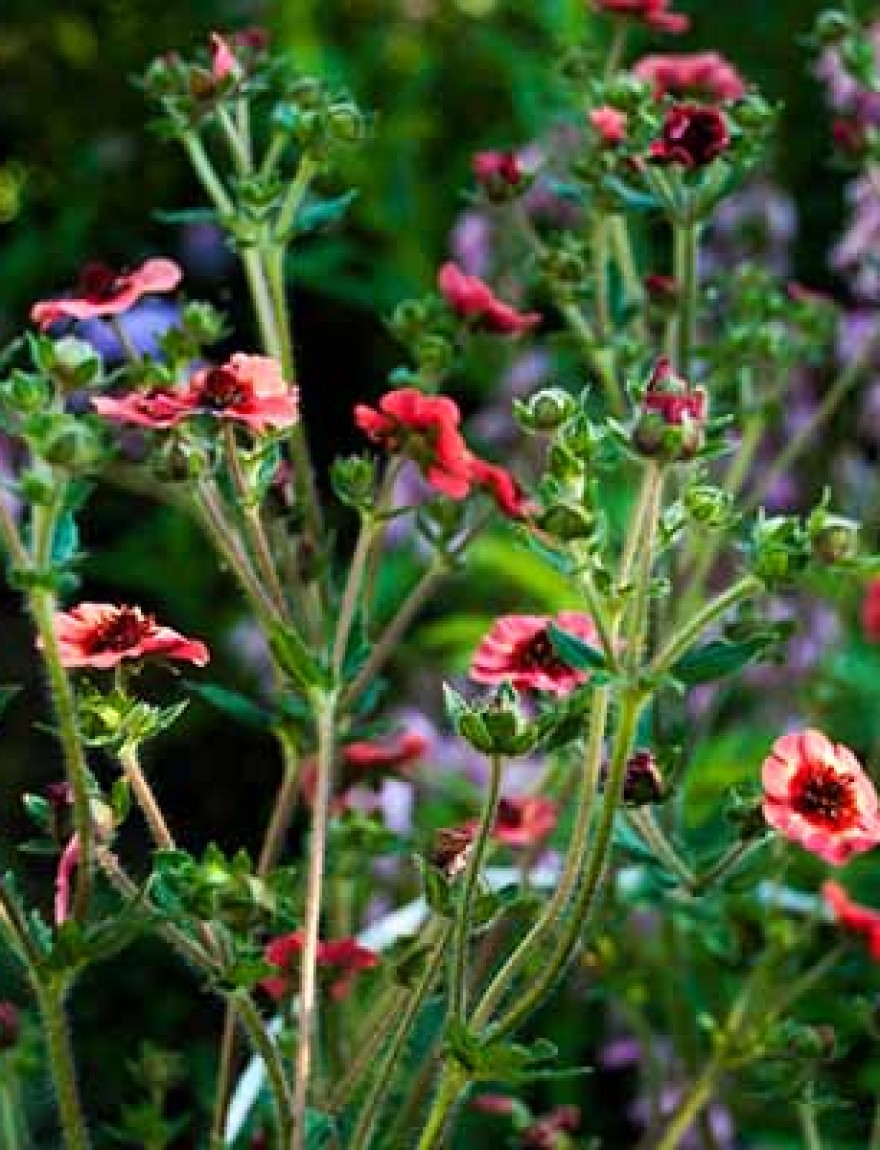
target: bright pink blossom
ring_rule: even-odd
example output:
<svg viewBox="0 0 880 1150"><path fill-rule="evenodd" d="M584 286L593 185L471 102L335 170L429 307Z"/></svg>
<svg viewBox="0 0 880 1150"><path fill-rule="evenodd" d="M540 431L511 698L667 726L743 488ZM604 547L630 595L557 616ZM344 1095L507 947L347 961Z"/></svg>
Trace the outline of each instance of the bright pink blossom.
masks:
<svg viewBox="0 0 880 1150"><path fill-rule="evenodd" d="M836 919L843 928L864 937L871 955L876 961L880 962L880 913L853 901L843 887L836 882L829 880L822 885L823 898Z"/></svg>
<svg viewBox="0 0 880 1150"><path fill-rule="evenodd" d="M186 638L170 628L159 624L154 618L137 607L84 601L67 612L56 612L54 621L61 662L67 668L91 667L97 669L111 669L123 661L150 657L189 662L201 667L209 662L209 651L203 642Z"/></svg>
<svg viewBox="0 0 880 1150"><path fill-rule="evenodd" d="M469 474L474 484L483 489L492 497L503 514L514 521L526 518L532 512L532 506L514 476L505 468L488 462L475 456L471 456Z"/></svg>
<svg viewBox="0 0 880 1150"><path fill-rule="evenodd" d="M525 173L516 154L512 152L496 151L486 151L475 154L472 160L472 169L477 182L483 187L490 190L504 185L509 189L517 189L525 180Z"/></svg>
<svg viewBox="0 0 880 1150"><path fill-rule="evenodd" d="M535 795L502 798L500 802L497 815L491 836L497 841L513 848L529 848L541 845L555 828L558 818L558 808L556 803L547 797Z"/></svg>
<svg viewBox="0 0 880 1150"><path fill-rule="evenodd" d="M708 416L708 397L704 388L692 386L675 375L667 357L661 357L655 365L641 405L645 411L660 414L667 424L681 425L687 421L699 424L705 423Z"/></svg>
<svg viewBox="0 0 880 1150"><path fill-rule="evenodd" d="M182 277L181 268L171 260L158 258L148 260L139 267L130 272L117 272L103 264L93 263L83 269L73 295L68 298L60 298L36 303L31 310L31 319L43 329L62 319L83 320L98 317L116 316L128 310L145 295L170 292L177 287Z"/></svg>
<svg viewBox="0 0 880 1150"><path fill-rule="evenodd" d="M633 69L635 75L653 86L655 97L660 98L669 95L721 101L735 100L744 96L746 89L745 82L735 67L720 54L713 51L694 53L647 55L637 62Z"/></svg>
<svg viewBox="0 0 880 1150"><path fill-rule="evenodd" d="M639 22L654 30L675 34L683 34L690 28L690 21L687 16L670 10L671 0L594 0L595 6L601 11L607 14L629 18Z"/></svg>
<svg viewBox="0 0 880 1150"><path fill-rule="evenodd" d="M880 807L876 790L855 755L845 746L833 743L823 734L814 729L783 736L775 742L770 755L763 764L762 777L764 792L763 812L768 823L785 836L833 865L841 865L854 855L871 849L880 843Z"/></svg>
<svg viewBox="0 0 880 1150"><path fill-rule="evenodd" d="M627 133L627 114L611 105L603 105L590 111L589 116L589 122L604 144L614 147L625 141Z"/></svg>
<svg viewBox="0 0 880 1150"><path fill-rule="evenodd" d="M496 684L508 681L517 689L548 691L558 695L566 694L588 679L588 673L572 668L561 659L553 646L548 633L551 624L592 645L598 645L598 635L592 619L586 614L564 610L555 617L543 615L506 615L498 618L475 652L470 671L471 678L478 682Z"/></svg>
<svg viewBox="0 0 880 1150"><path fill-rule="evenodd" d="M864 638L873 643L880 643L880 578L875 578L869 582L865 590L861 606L861 619Z"/></svg>
<svg viewBox="0 0 880 1150"><path fill-rule="evenodd" d="M412 765L425 755L430 745L429 739L419 733L403 731L381 740L358 741L347 744L342 752L345 763L359 771L364 770L396 771Z"/></svg>
<svg viewBox="0 0 880 1150"><path fill-rule="evenodd" d="M266 50L269 38L266 29L255 27L224 35L215 32L211 33L210 39L212 63L211 72L214 80L221 82L242 69L238 52L260 53Z"/></svg>
<svg viewBox="0 0 880 1150"><path fill-rule="evenodd" d="M428 483L437 490L453 499L465 499L470 492L470 454L459 430L460 412L454 401L444 396L428 396L412 387L387 392L380 400L377 409L361 404L355 407L355 422L372 440L392 452L407 455L419 465Z"/></svg>
<svg viewBox="0 0 880 1150"><path fill-rule="evenodd" d="M338 976L330 985L331 996L338 1000L345 997L349 991L355 975L360 971L376 967L380 957L374 952L360 945L352 937L330 941L319 941L317 948L317 966L338 971ZM277 1002L297 992L299 980L299 958L304 945L304 938L302 930L270 940L264 950L264 957L267 963L279 969L279 975L262 979L260 986Z"/></svg>
<svg viewBox="0 0 880 1150"><path fill-rule="evenodd" d="M690 169L704 167L722 155L730 146L730 136L724 116L718 108L708 105L692 103L674 104L667 110L659 138L652 142L649 149L649 158L656 164L675 164Z"/></svg>
<svg viewBox="0 0 880 1150"><path fill-rule="evenodd" d="M522 313L497 298L487 283L477 277L468 275L454 263L448 262L441 267L437 279L438 287L451 308L478 329L499 334L516 336L528 332L541 322L541 314L533 312Z"/></svg>
<svg viewBox="0 0 880 1150"><path fill-rule="evenodd" d="M256 432L290 427L299 421L299 389L283 379L280 365L273 358L237 353L222 365L200 369L193 374L186 388L178 392L161 389L145 392L135 392L123 397L95 397L91 403L100 414L117 421L157 428L167 428L187 418L204 415L241 422Z"/></svg>

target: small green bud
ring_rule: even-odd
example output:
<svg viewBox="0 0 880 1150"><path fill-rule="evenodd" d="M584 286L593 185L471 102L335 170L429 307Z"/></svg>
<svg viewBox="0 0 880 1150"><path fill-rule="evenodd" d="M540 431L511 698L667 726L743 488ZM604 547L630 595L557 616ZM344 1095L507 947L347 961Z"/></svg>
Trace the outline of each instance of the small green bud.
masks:
<svg viewBox="0 0 880 1150"><path fill-rule="evenodd" d="M645 101L651 97L651 85L631 74L618 73L606 87L604 93L604 102L626 113L636 111Z"/></svg>
<svg viewBox="0 0 880 1150"><path fill-rule="evenodd" d="M836 515L825 514L821 516L821 524L811 531L810 540L814 556L821 562L830 565L855 558L859 550L859 524L852 520Z"/></svg>
<svg viewBox="0 0 880 1150"><path fill-rule="evenodd" d="M853 30L853 23L849 14L839 9L830 9L820 13L814 27L814 36L821 46L830 46L841 43Z"/></svg>
<svg viewBox="0 0 880 1150"><path fill-rule="evenodd" d="M182 311L181 319L183 328L186 334L197 343L201 345L209 345L217 342L228 332L225 315L209 303L198 301L186 304Z"/></svg>
<svg viewBox="0 0 880 1150"><path fill-rule="evenodd" d="M568 419L572 417L577 409L577 402L571 394L560 388L547 388L536 393L524 401L514 400L514 413L521 426L527 430L543 432L554 432Z"/></svg>
<svg viewBox="0 0 880 1150"><path fill-rule="evenodd" d="M397 305L393 312L389 322L390 329L402 342L407 343L416 339L421 335L429 319L428 310L423 302L415 300L406 300Z"/></svg>
<svg viewBox="0 0 880 1150"><path fill-rule="evenodd" d="M53 466L75 471L86 471L93 467L102 457L104 450L99 432L84 419L62 414L47 414L33 417L25 429L25 434L35 453Z"/></svg>
<svg viewBox="0 0 880 1150"><path fill-rule="evenodd" d="M730 523L733 498L729 493L718 487L708 484L700 484L687 488L683 501L686 513L693 523L712 528L721 528Z"/></svg>
<svg viewBox="0 0 880 1150"><path fill-rule="evenodd" d="M376 487L376 469L374 461L368 457L355 455L345 458L337 458L333 463L331 469L331 480L334 491L342 503L355 508L364 509L371 507L374 502Z"/></svg>
<svg viewBox="0 0 880 1150"><path fill-rule="evenodd" d="M56 377L65 391L70 391L99 382L102 375L103 364L100 356L90 343L72 336L65 336L53 344L53 361L48 370Z"/></svg>
<svg viewBox="0 0 880 1150"><path fill-rule="evenodd" d="M56 392L49 379L37 374L17 370L0 386L3 402L16 412L26 415L44 411L50 406Z"/></svg>
<svg viewBox="0 0 880 1150"><path fill-rule="evenodd" d="M349 145L362 142L366 136L366 121L359 108L353 102L340 102L330 106L328 113L328 127L331 137L338 143Z"/></svg>
<svg viewBox="0 0 880 1150"><path fill-rule="evenodd" d="M449 340L437 335L427 335L418 340L415 349L415 354L420 370L430 375L443 375L450 369L455 359L455 348Z"/></svg>
<svg viewBox="0 0 880 1150"><path fill-rule="evenodd" d="M545 511L538 520L539 526L547 533L563 541L591 538L595 534L596 526L594 517L584 509L568 503L556 503Z"/></svg>

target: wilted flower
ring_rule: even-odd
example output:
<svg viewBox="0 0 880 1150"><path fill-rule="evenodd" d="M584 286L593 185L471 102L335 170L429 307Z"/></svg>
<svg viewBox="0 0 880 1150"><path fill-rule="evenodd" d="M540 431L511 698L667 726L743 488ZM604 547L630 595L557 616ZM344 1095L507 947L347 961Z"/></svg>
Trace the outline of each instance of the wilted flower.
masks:
<svg viewBox="0 0 880 1150"><path fill-rule="evenodd" d="M645 56L634 65L633 72L638 78L652 84L655 97L660 98L669 95L723 101L740 99L746 92L745 82L733 65L717 52L710 51L701 53L659 54Z"/></svg>
<svg viewBox="0 0 880 1150"><path fill-rule="evenodd" d="M529 331L541 322L541 315L535 312L521 313L512 306L498 299L487 283L475 276L468 275L451 261L441 267L437 280L438 287L448 304L458 315L472 323L475 328L497 334L517 336Z"/></svg>
<svg viewBox="0 0 880 1150"><path fill-rule="evenodd" d="M852 900L844 888L836 882L828 880L822 885L822 895L837 921L844 928L864 937L871 955L876 961L880 961L880 912L861 905Z"/></svg>
<svg viewBox="0 0 880 1150"><path fill-rule="evenodd" d="M730 137L724 115L714 106L692 103L674 104L667 110L662 127L660 137L652 142L649 149L649 157L653 162L661 164L676 164L689 169L704 167L722 155L730 147Z"/></svg>
<svg viewBox="0 0 880 1150"><path fill-rule="evenodd" d="M317 948L317 965L338 972L338 976L330 985L331 996L337 1000L345 997L349 991L354 977L359 971L375 967L380 960L376 953L360 945L352 937L330 941L319 941ZM279 974L262 980L260 986L274 999L278 1001L296 992L298 988L298 974L299 958L304 945L303 931L298 931L271 940L264 949L264 957L267 963L278 968Z"/></svg>
<svg viewBox="0 0 880 1150"><path fill-rule="evenodd" d="M146 614L138 607L84 601L69 611L55 613L55 627L62 665L69 668L88 667L99 669L113 668L125 660L140 659L152 656L166 659L184 661L203 667L209 660L209 651L203 642L186 638L170 628L159 624L153 616Z"/></svg>
<svg viewBox="0 0 880 1150"><path fill-rule="evenodd" d="M43 329L62 319L83 320L96 317L116 316L126 311L145 295L174 291L182 277L181 268L170 259L149 259L139 267L130 272L116 272L105 264L93 263L84 268L75 289L75 294L70 297L38 302L31 310L31 319Z"/></svg>
<svg viewBox="0 0 880 1150"><path fill-rule="evenodd" d="M498 618L475 652L470 671L471 678L481 683L496 684L508 681L516 688L548 691L561 696L568 693L588 678L588 673L571 667L558 656L548 633L551 623L592 645L598 643L597 631L591 617L580 612L564 611L557 616L509 615Z"/></svg>
<svg viewBox="0 0 880 1150"><path fill-rule="evenodd" d="M474 842L475 828L473 822L460 827L441 828L436 832L429 858L430 864L440 870L450 880L456 877L466 869Z"/></svg>
<svg viewBox="0 0 880 1150"><path fill-rule="evenodd" d="M843 865L852 855L872 849L880 842L880 812L875 788L854 754L845 746L833 743L823 734L814 729L784 736L775 742L770 756L765 760L762 771L764 794L763 811L767 822L785 836L833 865Z"/></svg>

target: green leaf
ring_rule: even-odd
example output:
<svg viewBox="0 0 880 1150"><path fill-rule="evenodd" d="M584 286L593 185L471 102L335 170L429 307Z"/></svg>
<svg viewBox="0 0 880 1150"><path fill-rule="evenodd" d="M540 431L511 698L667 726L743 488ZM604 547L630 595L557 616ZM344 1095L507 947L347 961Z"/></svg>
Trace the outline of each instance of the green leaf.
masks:
<svg viewBox="0 0 880 1150"><path fill-rule="evenodd" d="M689 651L671 669L672 677L689 686L710 682L735 673L761 658L772 641L766 636L757 636L743 641L715 640Z"/></svg>
<svg viewBox="0 0 880 1150"><path fill-rule="evenodd" d="M314 1110L308 1110L306 1114L306 1125L305 1140L306 1150L328 1150L337 1136L335 1124L331 1117Z"/></svg>
<svg viewBox="0 0 880 1150"><path fill-rule="evenodd" d="M271 730L274 725L274 718L271 712L255 703L244 695L218 684L208 683L199 683L186 679L185 684L190 691L218 710L232 717L243 725L260 730Z"/></svg>
<svg viewBox="0 0 880 1150"><path fill-rule="evenodd" d="M342 219L359 195L358 190L352 189L341 195L330 199L316 200L306 205L299 213L297 219L297 234L304 234L336 223Z"/></svg>
<svg viewBox="0 0 880 1150"><path fill-rule="evenodd" d="M317 663L295 630L277 624L271 627L269 634L270 647L278 663L295 684L306 694L315 686L326 686L326 672Z"/></svg>
<svg viewBox="0 0 880 1150"><path fill-rule="evenodd" d="M548 636L557 655L567 666L580 671L588 671L606 669L607 664L604 653L553 624L548 627Z"/></svg>
<svg viewBox="0 0 880 1150"><path fill-rule="evenodd" d="M5 711L10 702L21 692L23 686L15 684L0 685L0 714Z"/></svg>
<svg viewBox="0 0 880 1150"><path fill-rule="evenodd" d="M155 217L160 223L169 224L216 223L218 219L217 213L213 210L208 208L192 208L188 209L167 210L159 209L154 212Z"/></svg>

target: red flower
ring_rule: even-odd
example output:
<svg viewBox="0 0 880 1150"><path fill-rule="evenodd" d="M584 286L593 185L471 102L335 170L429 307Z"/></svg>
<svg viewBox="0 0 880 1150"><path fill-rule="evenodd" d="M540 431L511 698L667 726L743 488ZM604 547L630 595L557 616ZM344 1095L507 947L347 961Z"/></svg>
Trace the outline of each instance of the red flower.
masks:
<svg viewBox="0 0 880 1150"><path fill-rule="evenodd" d="M592 645L599 641L592 618L580 612L564 611L555 616L511 615L499 617L480 644L474 656L470 672L471 678L478 682L493 684L510 681L515 688L549 691L559 695L566 694L588 679L588 673L571 668L557 654L547 633L551 623Z"/></svg>
<svg viewBox="0 0 880 1150"><path fill-rule="evenodd" d="M378 410L365 405L356 405L355 421L373 442L379 443L389 451L407 455L418 463L427 481L437 490L453 499L463 499L469 494L471 457L459 430L460 412L453 400L443 396L427 396L412 387L387 392L379 401Z"/></svg>
<svg viewBox="0 0 880 1150"><path fill-rule="evenodd" d="M774 744L771 755L764 762L762 772L764 792L763 812L767 822L785 836L833 865L843 865L852 855L870 850L880 842L880 812L875 788L857 759L847 747L835 744L819 731L808 730L779 738Z"/></svg>
<svg viewBox="0 0 880 1150"><path fill-rule="evenodd" d="M603 105L592 110L589 114L590 123L604 144L611 146L617 146L626 140L627 126L627 115L620 110L609 105Z"/></svg>
<svg viewBox="0 0 880 1150"><path fill-rule="evenodd" d="M669 11L671 0L594 0L599 10L609 14L634 19L655 30L676 34L686 33L690 26L690 20L686 15Z"/></svg>
<svg viewBox="0 0 880 1150"><path fill-rule="evenodd" d="M477 153L472 160L472 169L477 182L490 194L518 189L525 181L525 173L516 154L512 152L488 151Z"/></svg>
<svg viewBox="0 0 880 1150"><path fill-rule="evenodd" d="M822 885L822 893L824 900L841 926L864 937L871 955L876 961L880 962L880 913L854 902L840 884L829 880Z"/></svg>
<svg viewBox="0 0 880 1150"><path fill-rule="evenodd" d="M424 756L430 745L429 740L424 736L414 732L401 732L383 740L353 742L344 747L343 755L346 765L362 770L394 771L410 766Z"/></svg>
<svg viewBox="0 0 880 1150"><path fill-rule="evenodd" d="M526 848L538 846L550 835L556 825L558 817L557 804L551 800L540 796L522 796L511 798L503 798L499 804L498 812L492 833L493 839L512 848Z"/></svg>
<svg viewBox="0 0 880 1150"><path fill-rule="evenodd" d="M203 667L209 660L209 652L204 643L186 638L170 628L158 624L154 618L135 607L84 601L68 612L55 612L55 626L62 664L69 668L87 667L109 669L128 659L142 659L149 656L184 661Z"/></svg>
<svg viewBox="0 0 880 1150"><path fill-rule="evenodd" d="M880 643L880 578L875 578L868 583L861 606L861 619L864 636L869 642Z"/></svg>
<svg viewBox="0 0 880 1150"><path fill-rule="evenodd" d="M658 164L677 164L690 169L704 167L723 154L730 147L730 137L723 114L716 107L693 103L675 104L667 110L660 138L650 143L649 158Z"/></svg>
<svg viewBox="0 0 880 1150"><path fill-rule="evenodd" d="M197 370L184 391L176 392L160 389L150 392L136 392L122 398L97 397L91 401L97 411L111 419L156 428L167 428L189 417L207 415L242 422L256 432L289 427L299 420L298 388L284 381L279 364L272 358L237 353L223 365Z"/></svg>
<svg viewBox="0 0 880 1150"><path fill-rule="evenodd" d="M31 320L44 329L60 319L84 320L89 318L119 315L133 306L144 295L174 291L183 276L177 263L167 259L150 259L131 272L116 272L104 264L94 263L84 267L73 297L37 302L31 310Z"/></svg>
<svg viewBox="0 0 880 1150"><path fill-rule="evenodd" d="M472 455L470 461L469 474L472 481L492 496L501 511L509 518L516 520L525 519L532 510L532 506L513 475L505 468L490 463Z"/></svg>
<svg viewBox="0 0 880 1150"><path fill-rule="evenodd" d="M522 1145L533 1150L558 1150L570 1144L564 1135L577 1132L580 1126L580 1109L572 1104L558 1107L531 1125L522 1135Z"/></svg>
<svg viewBox="0 0 880 1150"><path fill-rule="evenodd" d="M679 285L676 279L672 276L655 273L648 273L644 279L644 284L647 294L652 301L659 304L667 304L678 299L680 292Z"/></svg>
<svg viewBox="0 0 880 1150"><path fill-rule="evenodd" d="M331 997L338 1000L347 995L354 977L359 971L375 967L379 961L378 954L361 946L352 937L325 942L319 941L317 948L317 966L337 970L339 976L330 986ZM299 957L304 945L303 931L297 931L271 940L264 949L264 960L279 970L279 975L263 979L259 985L277 1002L298 990L298 973Z"/></svg>
<svg viewBox="0 0 880 1150"><path fill-rule="evenodd" d="M716 51L697 53L648 55L637 62L633 69L635 75L653 86L655 97L659 99L667 95L696 97L717 101L736 100L745 95L746 87L744 80L734 66Z"/></svg>
<svg viewBox="0 0 880 1150"><path fill-rule="evenodd" d="M478 329L505 335L519 335L529 331L541 322L541 316L536 312L522 313L497 298L487 283L477 277L467 275L455 263L449 262L441 267L437 280L439 289L450 306L458 315L470 321Z"/></svg>
<svg viewBox="0 0 880 1150"><path fill-rule="evenodd" d="M661 356L654 368L642 404L643 410L661 415L664 421L669 424L681 425L688 421L700 424L704 423L708 416L708 395L702 387L692 388L689 382L674 376L669 359Z"/></svg>
<svg viewBox="0 0 880 1150"><path fill-rule="evenodd" d="M504 1116L510 1116L514 1114L519 1104L511 1097L499 1094L488 1093L475 1096L470 1100L469 1106L472 1110L489 1115Z"/></svg>

